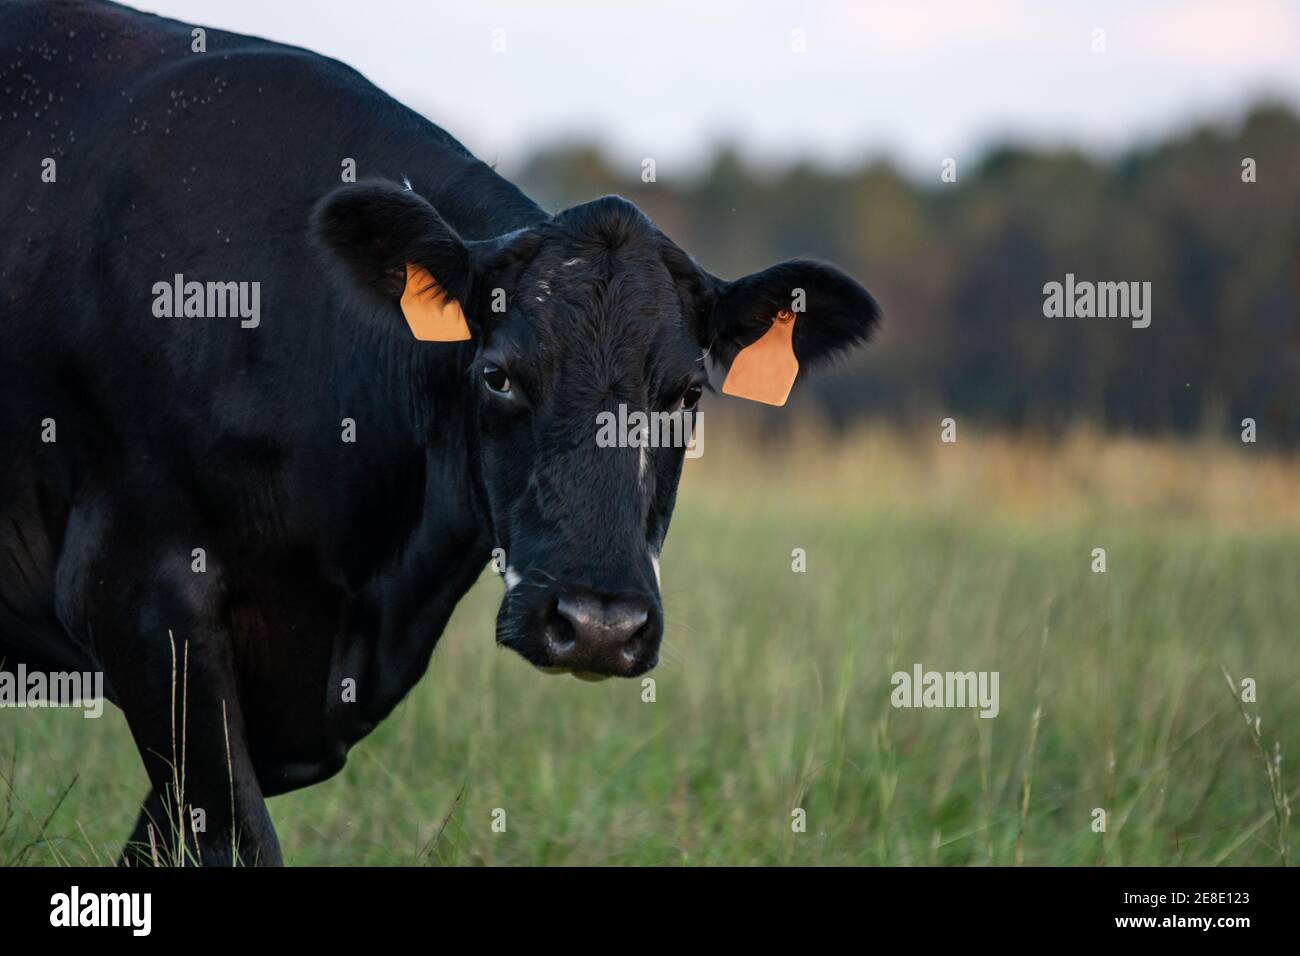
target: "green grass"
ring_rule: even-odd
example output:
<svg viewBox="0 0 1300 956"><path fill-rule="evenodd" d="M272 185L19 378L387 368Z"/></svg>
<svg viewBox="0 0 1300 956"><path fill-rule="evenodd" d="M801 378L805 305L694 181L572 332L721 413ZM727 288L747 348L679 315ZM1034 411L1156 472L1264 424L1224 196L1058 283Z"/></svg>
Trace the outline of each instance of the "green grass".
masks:
<svg viewBox="0 0 1300 956"><path fill-rule="evenodd" d="M972 501L897 507L892 502L817 491L814 467L801 482L739 485L706 457L689 468L662 566L668 625L654 703L643 703L640 681L591 684L540 675L515 655L492 646L491 628L501 584L487 573L458 609L426 676L389 720L357 747L336 779L269 803L289 864L656 864L879 864L1263 865L1280 863L1279 832L1265 766L1219 668L1257 680L1263 746L1281 745L1281 786L1295 796L1300 718L1300 532L1223 527L1210 517L1089 509L1054 520L1013 521ZM146 783L123 719L111 707L102 720L86 721L77 712L0 712L0 800L0 863L89 863L110 861L133 824ZM918 662L933 670L999 670L1002 712L988 721L961 710L896 710L890 706L890 674ZM1107 548L1107 574L1088 570L1093 547ZM807 573L790 570L795 546L808 552ZM807 812L807 833L791 832L791 810ZM1106 833L1092 831L1094 807L1107 811ZM491 829L495 808L505 809L506 832Z"/></svg>

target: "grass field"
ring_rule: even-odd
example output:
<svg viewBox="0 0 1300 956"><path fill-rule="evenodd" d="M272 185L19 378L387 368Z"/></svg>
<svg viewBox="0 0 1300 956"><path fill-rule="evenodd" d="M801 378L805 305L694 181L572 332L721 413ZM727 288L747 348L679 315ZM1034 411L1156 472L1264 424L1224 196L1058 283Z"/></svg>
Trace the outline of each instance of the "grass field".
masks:
<svg viewBox="0 0 1300 956"><path fill-rule="evenodd" d="M766 449L721 425L709 431L703 458L689 462L662 567L668 626L652 704L643 702L640 681L593 684L542 675L491 641L501 582L487 573L456 612L424 680L331 782L269 802L289 864L1156 864L1276 865L1296 852L1281 802L1300 786L1300 459L1237 443L1106 440L1083 431L1054 443L962 432L958 443L869 429L834 445L801 428L797 440ZM109 862L132 826L146 783L123 720L112 708L97 722L72 711L0 712L0 850L0 865ZM971 710L893 709L889 675L917 663L930 670L1000 672L1000 715L982 720ZM1220 670L1257 681L1259 741ZM791 571L792 548L806 550L807 572ZM1106 549L1107 573L1089 570L1097 547ZM793 808L806 810L807 832L792 832ZM492 830L494 809L505 810L505 833ZM1106 832L1093 831L1095 808L1106 811ZM1280 774L1266 771L1280 746Z"/></svg>

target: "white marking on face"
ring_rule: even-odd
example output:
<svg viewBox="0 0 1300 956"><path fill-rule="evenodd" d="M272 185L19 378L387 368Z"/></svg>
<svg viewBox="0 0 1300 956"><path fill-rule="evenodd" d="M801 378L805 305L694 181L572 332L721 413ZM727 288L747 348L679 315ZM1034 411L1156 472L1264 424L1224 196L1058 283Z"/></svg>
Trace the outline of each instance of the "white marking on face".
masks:
<svg viewBox="0 0 1300 956"><path fill-rule="evenodd" d="M521 581L521 575L512 567L508 566L504 574L505 587L508 592L514 589Z"/></svg>
<svg viewBox="0 0 1300 956"><path fill-rule="evenodd" d="M646 478L648 470L648 455L646 447L642 445L639 450L639 458L640 477L643 483Z"/></svg>
<svg viewBox="0 0 1300 956"><path fill-rule="evenodd" d="M657 585L661 586L660 562L660 558L658 554L652 551L650 554L650 558L655 575Z"/></svg>

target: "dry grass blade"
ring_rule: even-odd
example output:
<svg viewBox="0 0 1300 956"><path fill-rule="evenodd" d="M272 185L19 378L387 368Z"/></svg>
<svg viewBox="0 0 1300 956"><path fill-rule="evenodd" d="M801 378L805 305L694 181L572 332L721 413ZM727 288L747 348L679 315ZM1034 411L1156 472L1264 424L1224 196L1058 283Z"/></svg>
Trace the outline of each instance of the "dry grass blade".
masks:
<svg viewBox="0 0 1300 956"><path fill-rule="evenodd" d="M466 792L467 782L463 782L451 806L443 818L437 830L419 854L421 858L427 858L441 837L461 800Z"/></svg>

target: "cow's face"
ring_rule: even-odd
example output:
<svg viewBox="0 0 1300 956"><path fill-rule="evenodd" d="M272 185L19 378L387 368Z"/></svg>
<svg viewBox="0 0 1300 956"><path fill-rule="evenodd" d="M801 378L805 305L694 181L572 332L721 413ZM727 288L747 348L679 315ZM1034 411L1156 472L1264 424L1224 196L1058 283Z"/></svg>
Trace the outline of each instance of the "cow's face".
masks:
<svg viewBox="0 0 1300 956"><path fill-rule="evenodd" d="M471 479L503 567L505 594L497 619L497 639L540 668L589 678L639 675L656 665L663 624L658 567L697 405L707 385L706 359L724 366L767 331L780 310L796 310L792 347L802 368L868 337L878 319L877 307L865 289L832 266L793 260L729 283L702 271L629 202L612 196L572 208L547 221L489 241L465 242L414 192L381 182L347 187L326 198L317 213L317 230L363 283L396 305L405 288L408 262L428 272L464 312L474 347L464 349ZM656 424L647 442L642 423Z"/></svg>

